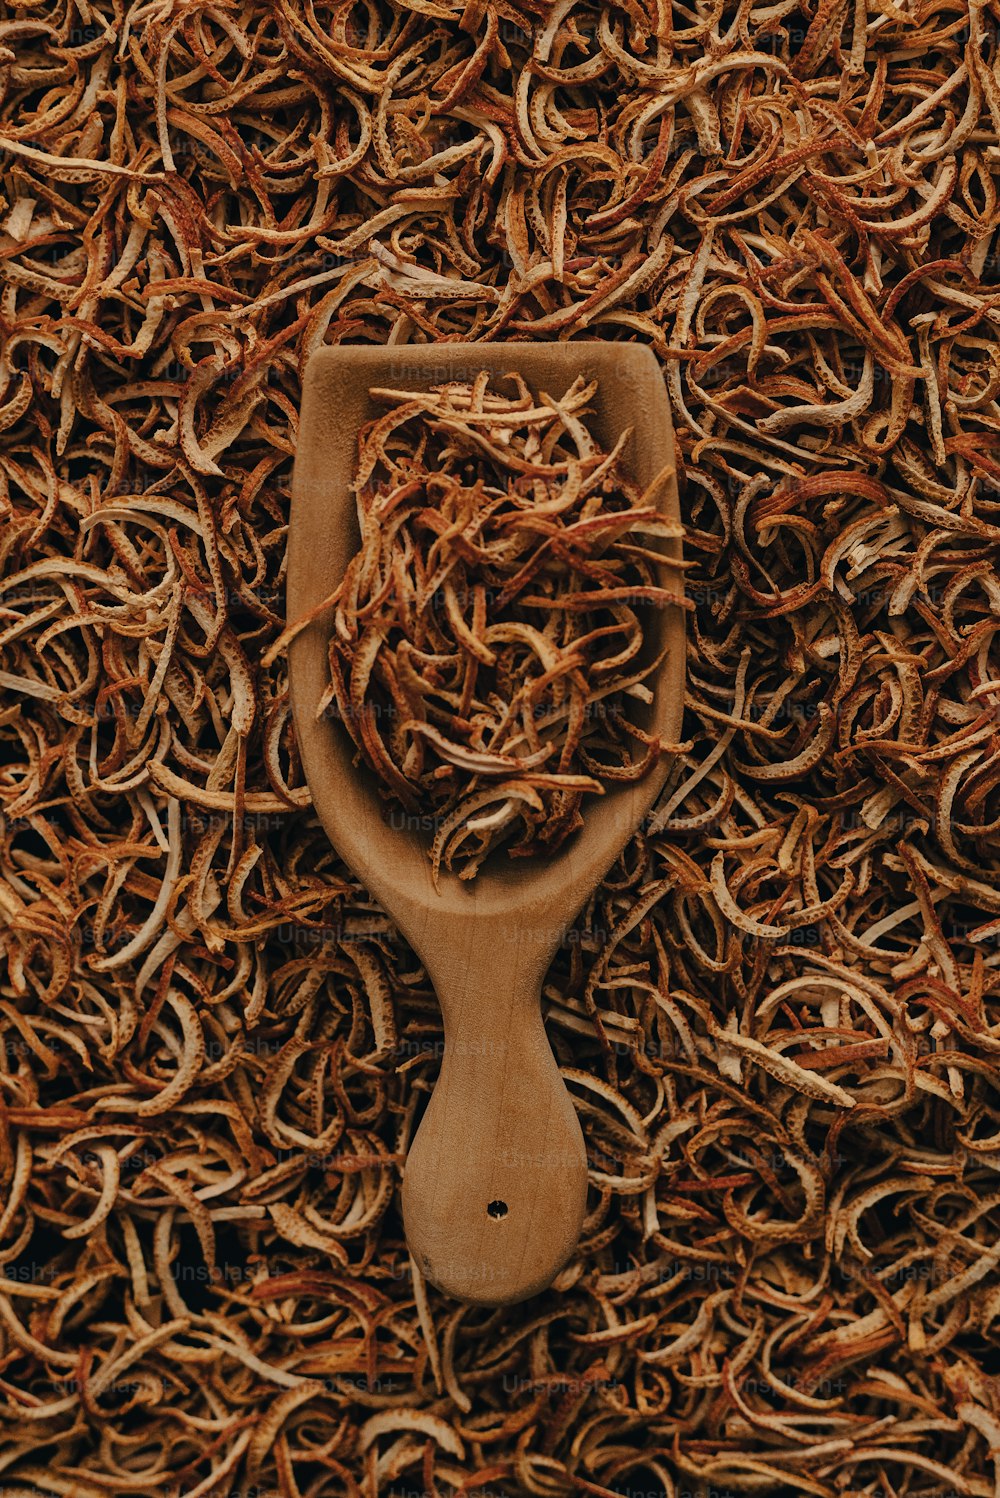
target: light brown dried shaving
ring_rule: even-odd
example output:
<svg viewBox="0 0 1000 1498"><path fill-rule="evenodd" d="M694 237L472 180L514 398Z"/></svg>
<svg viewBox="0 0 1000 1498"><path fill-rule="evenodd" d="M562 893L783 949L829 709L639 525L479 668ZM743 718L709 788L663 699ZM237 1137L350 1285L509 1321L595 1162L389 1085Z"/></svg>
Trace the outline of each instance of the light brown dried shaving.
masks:
<svg viewBox="0 0 1000 1498"><path fill-rule="evenodd" d="M491 4L158 6L40 0L0 18L2 233L0 868L0 1176L0 1403L5 1488L12 1494L599 1494L993 1494L997 1465L998 1017L998 321L996 3L737 5L727 8ZM396 1206L400 1164L440 1056L439 1014L422 973L311 819L290 726L283 664L259 664L282 629L287 492L303 361L320 343L555 337L644 341L664 361L683 464L691 620L686 754L658 812L596 893L548 976L548 1024L589 1138L594 1197L581 1248L549 1296L504 1313L460 1309L411 1277Z"/></svg>
<svg viewBox="0 0 1000 1498"><path fill-rule="evenodd" d="M394 823L435 829L428 849L436 884L442 865L472 880L494 848L510 856L551 855L584 823L584 796L604 793L606 782L633 782L648 774L666 746L635 720L655 695L647 680L662 658L648 632L654 609L685 602L678 590L665 587L667 558L655 543L682 533L652 503L662 475L643 494L622 466L631 428L606 452L588 428L599 383L578 376L558 400L513 375L514 395L502 392L484 369L473 381L449 381L419 393L376 388L371 395L388 408L359 431L354 482L360 542L327 606L334 610L329 646L330 682L315 711L337 718L376 777Z"/></svg>

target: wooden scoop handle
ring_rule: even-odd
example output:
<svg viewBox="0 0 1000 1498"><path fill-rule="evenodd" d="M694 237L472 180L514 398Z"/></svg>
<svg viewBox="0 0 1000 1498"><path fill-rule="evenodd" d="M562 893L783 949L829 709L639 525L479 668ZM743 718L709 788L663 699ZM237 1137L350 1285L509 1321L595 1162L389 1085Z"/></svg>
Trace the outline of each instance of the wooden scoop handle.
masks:
<svg viewBox="0 0 1000 1498"><path fill-rule="evenodd" d="M413 1256L428 1280L456 1298L477 1304L496 1305L519 1301L546 1288L568 1259L579 1238L586 1206L587 1164L582 1130L546 1037L540 1011L540 990L552 954L525 952L517 940L479 930L471 922L468 940L441 942L426 961L445 1019L445 1049L441 1072L405 1164L402 1198L406 1235Z"/></svg>

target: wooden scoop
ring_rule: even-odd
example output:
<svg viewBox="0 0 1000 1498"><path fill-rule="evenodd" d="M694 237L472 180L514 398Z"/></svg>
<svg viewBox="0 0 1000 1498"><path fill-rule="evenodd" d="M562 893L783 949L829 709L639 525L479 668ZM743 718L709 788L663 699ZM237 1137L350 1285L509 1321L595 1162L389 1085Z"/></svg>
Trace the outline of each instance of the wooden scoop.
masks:
<svg viewBox="0 0 1000 1498"><path fill-rule="evenodd" d="M540 1011L541 985L558 946L589 896L648 812L668 773L668 755L639 783L614 787L584 803L584 828L553 857L511 860L499 849L468 884L442 869L438 892L432 884L428 832L388 825L373 774L353 762L354 748L338 720L315 715L329 676L327 649L334 615L330 607L293 640L290 651L291 702L301 756L317 814L339 854L387 911L425 965L445 1019L445 1049L441 1073L406 1160L402 1196L405 1230L413 1257L429 1280L461 1300L487 1305L517 1302L547 1287L577 1245L586 1208L587 1166L581 1126L546 1038ZM590 430L607 450L627 425L635 431L623 455L629 474L644 488L673 461L672 426L662 375L652 351L642 346L594 342L322 347L306 369L294 476L288 564L288 618L298 620L333 591L359 544L355 498L348 490L356 469L358 429L385 408L371 399L370 387L424 389L449 379L472 381L482 368L500 376L517 369L532 389L559 398L579 374L600 380ZM649 608L644 622L644 659L670 646L651 684L655 697L645 724L675 743L681 725L684 677L683 611ZM679 520L676 479L671 475L658 486L657 502L667 518ZM662 583L680 589L680 571L665 569ZM679 560L680 541L663 543L664 555Z"/></svg>

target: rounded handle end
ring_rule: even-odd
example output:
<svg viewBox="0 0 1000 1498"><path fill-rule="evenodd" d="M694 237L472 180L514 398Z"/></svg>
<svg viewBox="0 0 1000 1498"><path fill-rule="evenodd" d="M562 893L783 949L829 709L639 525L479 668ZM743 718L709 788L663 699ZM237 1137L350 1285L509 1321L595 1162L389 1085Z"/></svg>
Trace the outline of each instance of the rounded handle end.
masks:
<svg viewBox="0 0 1000 1498"><path fill-rule="evenodd" d="M403 1184L404 1225L411 1252L426 1279L456 1299L485 1306L517 1303L547 1288L568 1260L578 1242L586 1210L587 1164L583 1135L576 1112L542 1032L542 1045L515 1047L502 1078L490 1077L466 1056L446 1053L442 1071L406 1162Z"/></svg>

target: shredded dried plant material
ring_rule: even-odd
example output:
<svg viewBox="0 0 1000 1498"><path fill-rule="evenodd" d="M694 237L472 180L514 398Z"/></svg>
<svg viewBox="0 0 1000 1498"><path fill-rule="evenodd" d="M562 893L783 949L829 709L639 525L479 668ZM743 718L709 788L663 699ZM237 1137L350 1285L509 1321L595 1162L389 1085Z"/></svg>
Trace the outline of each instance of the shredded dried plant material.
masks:
<svg viewBox="0 0 1000 1498"><path fill-rule="evenodd" d="M371 395L389 408L359 431L355 482L360 543L337 590L329 652L331 683L317 710L340 718L389 802L404 813L398 824L434 829L429 849L435 881L442 865L470 880L498 844L512 857L554 853L583 823L583 796L604 793L604 782L637 781L652 768L664 746L629 716L654 696L646 681L660 661L644 644L643 612L683 599L657 582L662 562L655 541L680 534L628 477L621 460L632 428L606 453L587 428L598 383L579 376L558 401L514 375L515 396L492 389L486 370L473 381L449 381L423 394L377 389Z"/></svg>
<svg viewBox="0 0 1000 1498"><path fill-rule="evenodd" d="M0 1406L3 1488L14 1495L345 1498L777 1494L990 1498L997 1492L1000 1167L1000 717L1000 315L996 0L831 0L703 6L428 0L356 6L35 0L0 17L0 684ZM425 976L363 888L338 864L310 810L290 724L283 658L261 664L283 629L288 492L303 361L320 344L555 338L642 341L661 358L678 436L690 620L685 742L659 806L582 913L545 983L547 1024L589 1142L592 1196L581 1247L548 1295L505 1312L462 1308L423 1284L407 1262L397 1201L402 1163L441 1056L440 1016Z"/></svg>

